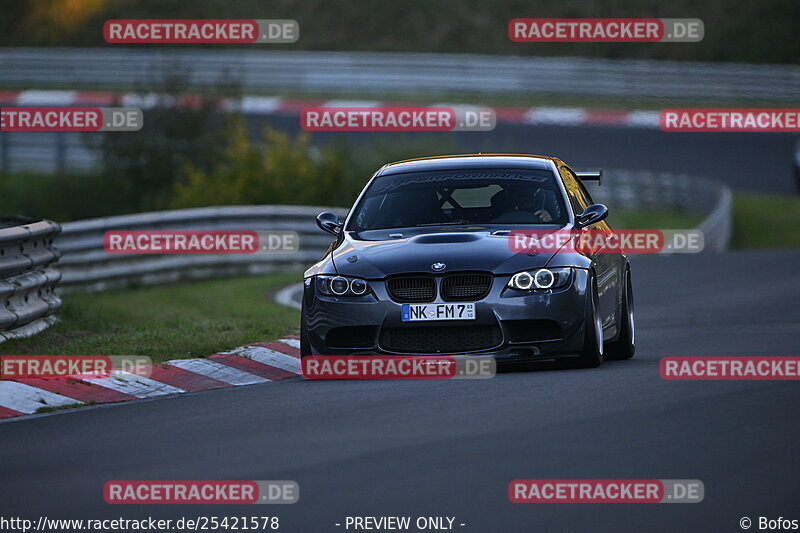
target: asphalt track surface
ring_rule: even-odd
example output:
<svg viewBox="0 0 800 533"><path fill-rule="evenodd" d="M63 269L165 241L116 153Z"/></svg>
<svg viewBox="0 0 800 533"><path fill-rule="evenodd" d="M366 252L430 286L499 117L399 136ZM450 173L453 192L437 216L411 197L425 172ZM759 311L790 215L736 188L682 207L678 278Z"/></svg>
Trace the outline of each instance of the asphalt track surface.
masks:
<svg viewBox="0 0 800 533"><path fill-rule="evenodd" d="M427 139L433 152L460 150L475 152L527 153L556 156L578 169L613 168L661 172L684 173L716 179L736 190L776 194L796 194L798 190L792 171L795 135L784 133L668 133L652 129L599 126L557 126L499 123L491 134L478 132L397 134L383 132L333 133L316 133L313 139L324 142L337 141L343 139L356 146L375 141L387 146L411 139ZM299 129L297 116L288 117L250 118L254 133L259 131L267 123L294 133Z"/></svg>
<svg viewBox="0 0 800 533"><path fill-rule="evenodd" d="M503 373L489 380L360 381L313 382L302 379L184 395L174 398L81 409L0 424L0 516L64 518L218 516L278 514L282 531L339 532L346 515L455 516L459 531L739 531L740 517L800 518L800 450L797 411L800 393L798 382L680 382L660 380L657 361L664 355L799 355L800 250L642 257L634 263L639 347L634 360L608 363L597 369ZM110 506L102 501L102 484L111 479L291 479L300 483L300 502L286 506ZM512 504L507 497L507 484L515 478L621 478L702 479L706 498L700 504Z"/></svg>

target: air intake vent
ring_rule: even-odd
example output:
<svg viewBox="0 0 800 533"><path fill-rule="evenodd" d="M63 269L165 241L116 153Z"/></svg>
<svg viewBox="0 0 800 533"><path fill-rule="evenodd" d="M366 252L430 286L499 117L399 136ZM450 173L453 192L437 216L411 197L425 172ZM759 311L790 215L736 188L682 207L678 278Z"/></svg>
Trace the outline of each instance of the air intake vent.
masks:
<svg viewBox="0 0 800 533"><path fill-rule="evenodd" d="M435 281L432 277L420 276L405 276L392 278L387 280L387 289L392 299L398 302L429 302L434 300L436 293Z"/></svg>
<svg viewBox="0 0 800 533"><path fill-rule="evenodd" d="M445 300L470 301L479 300L485 297L490 291L492 282L492 276L488 274L474 273L466 273L462 274L452 274L445 277L442 283L442 298Z"/></svg>
<svg viewBox="0 0 800 533"><path fill-rule="evenodd" d="M377 327L373 326L350 326L346 327L340 327L331 329L325 337L325 343L328 348L335 349L364 349L374 347L377 331Z"/></svg>
<svg viewBox="0 0 800 533"><path fill-rule="evenodd" d="M379 342L381 348L389 352L423 355L442 353L463 353L493 348L502 344L502 330L497 326L436 326L432 327L412 327L386 328L382 329Z"/></svg>

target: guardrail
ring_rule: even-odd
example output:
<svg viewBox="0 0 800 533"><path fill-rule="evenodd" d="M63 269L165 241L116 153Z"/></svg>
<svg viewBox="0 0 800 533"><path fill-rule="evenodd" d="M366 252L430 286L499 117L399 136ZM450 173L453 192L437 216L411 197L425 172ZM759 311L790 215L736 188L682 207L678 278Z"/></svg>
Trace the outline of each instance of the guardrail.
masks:
<svg viewBox="0 0 800 533"><path fill-rule="evenodd" d="M331 208L300 206L267 206L235 206L195 208L92 219L64 224L63 231L56 244L63 256L59 264L62 275L60 287L67 290L103 290L139 284L152 284L194 279L264 273L277 270L302 269L318 260L333 239L319 229L314 221L316 215ZM103 235L110 230L209 230L296 231L301 239L299 252L274 252L250 254L190 255L131 255L106 253L103 246ZM347 210L333 210L343 216Z"/></svg>
<svg viewBox="0 0 800 533"><path fill-rule="evenodd" d="M98 149L88 148L80 132L2 132L0 136L0 173L33 172L47 174L60 174L65 172L86 173L101 169L101 156Z"/></svg>
<svg viewBox="0 0 800 533"><path fill-rule="evenodd" d="M730 240L732 212L732 194L729 188L713 180L685 174L660 173L617 169L606 169L604 185L599 187L589 184L588 189L596 202L607 204L611 209L636 210L661 209L704 216L703 220L698 227L704 233L704 251L725 251Z"/></svg>
<svg viewBox="0 0 800 533"><path fill-rule="evenodd" d="M0 342L11 339L30 336L43 330L56 321L55 312L61 307L61 300L54 290L60 278L60 273L49 265L58 260L60 253L53 245L53 240L60 230L60 226L53 221L18 218L0 219Z"/></svg>
<svg viewBox="0 0 800 533"><path fill-rule="evenodd" d="M513 94L554 94L703 99L713 95L716 99L795 100L800 79L800 67L789 65L757 65L751 64L579 58L569 57L537 57L415 53L277 51L232 49L63 48L0 48L0 69L3 73L2 83L8 86L31 88L99 87L132 89L160 87L164 73L186 72L189 86L214 86L225 80L236 80L244 90L343 93L401 94L438 93Z"/></svg>

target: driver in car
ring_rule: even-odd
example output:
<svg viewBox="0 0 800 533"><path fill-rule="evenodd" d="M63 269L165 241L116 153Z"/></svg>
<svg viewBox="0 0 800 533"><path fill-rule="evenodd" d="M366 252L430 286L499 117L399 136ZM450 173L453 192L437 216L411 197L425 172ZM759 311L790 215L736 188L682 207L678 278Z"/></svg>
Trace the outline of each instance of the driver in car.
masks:
<svg viewBox="0 0 800 533"><path fill-rule="evenodd" d="M553 220L553 214L546 208L547 200L547 191L540 189L532 195L529 187L517 187L511 186L493 195L491 201L492 211L497 214L492 222L499 223L533 223L531 215L538 217L541 222L549 222Z"/></svg>

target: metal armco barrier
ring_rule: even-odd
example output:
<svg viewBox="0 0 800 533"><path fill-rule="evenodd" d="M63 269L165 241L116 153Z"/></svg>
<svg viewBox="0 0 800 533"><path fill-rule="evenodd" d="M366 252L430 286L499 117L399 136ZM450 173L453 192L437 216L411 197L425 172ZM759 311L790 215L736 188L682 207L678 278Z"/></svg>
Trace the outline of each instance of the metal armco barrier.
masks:
<svg viewBox="0 0 800 533"><path fill-rule="evenodd" d="M63 276L60 287L67 290L102 290L132 285L174 282L183 280L265 273L280 270L301 270L319 259L332 240L331 236L319 230L314 221L317 214L331 208L300 206L234 206L195 208L92 219L63 224L63 232L55 244L64 255L58 264ZM271 252L251 254L187 255L142 255L108 254L103 247L103 235L110 230L209 230L296 231L301 239L299 252ZM333 209L338 214L343 217L347 210Z"/></svg>
<svg viewBox="0 0 800 533"><path fill-rule="evenodd" d="M703 220L698 227L704 233L704 250L717 252L726 250L730 239L732 212L732 194L729 188L713 180L691 175L615 169L605 169L606 179L601 187L588 184L588 189L596 202L607 204L611 210L618 209L625 211L654 209L671 211L704 216Z"/></svg>
<svg viewBox="0 0 800 533"><path fill-rule="evenodd" d="M60 253L53 245L53 239L60 231L59 224L46 220L16 218L12 219L0 219L0 342L11 339L30 336L43 330L56 321L55 312L61 307L61 300L53 290L60 279L60 273L49 265L58 260Z"/></svg>
<svg viewBox="0 0 800 533"><path fill-rule="evenodd" d="M421 92L490 94L537 93L634 97L705 98L712 94L716 99L795 100L800 79L800 67L792 65L771 65L561 57L536 57L417 53L280 51L233 49L178 49L108 48L0 48L0 69L3 73L2 82L8 86L42 89L87 86L130 90L130 87L157 88L166 73L177 71L188 72L190 86L212 86L224 79L235 79L245 91L289 91L338 93L417 94Z"/></svg>

